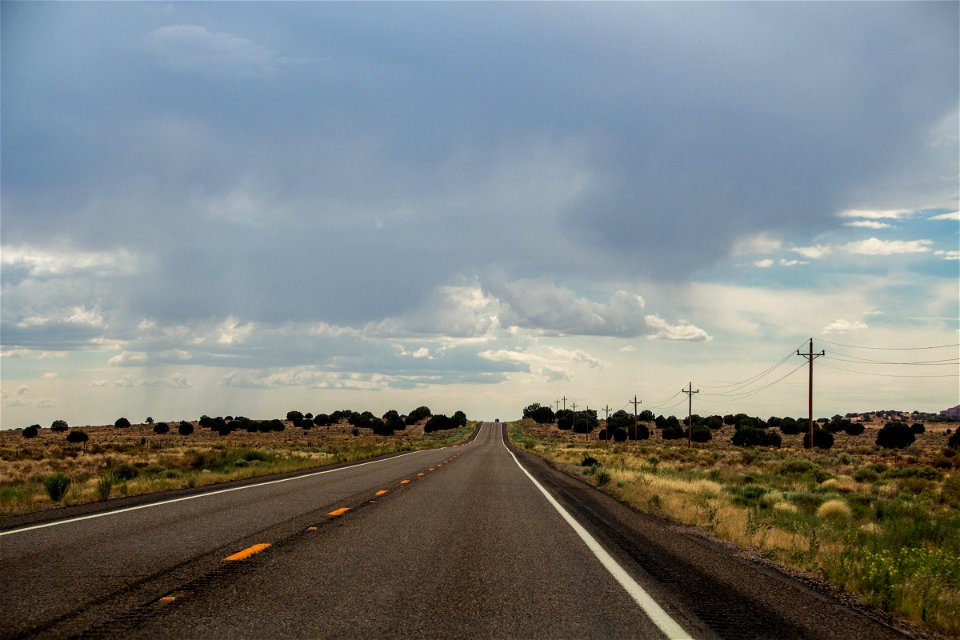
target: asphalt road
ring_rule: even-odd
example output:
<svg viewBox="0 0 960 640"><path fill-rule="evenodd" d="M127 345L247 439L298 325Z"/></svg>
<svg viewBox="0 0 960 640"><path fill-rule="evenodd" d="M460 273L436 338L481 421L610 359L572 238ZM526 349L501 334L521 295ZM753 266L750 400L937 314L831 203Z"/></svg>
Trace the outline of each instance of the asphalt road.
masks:
<svg viewBox="0 0 960 640"><path fill-rule="evenodd" d="M110 637L181 638L366 637L550 638L761 637L885 638L902 637L889 627L776 572L752 564L659 521L638 514L532 456L511 453L504 444L501 424L485 423L472 443L440 450L426 451L264 483L194 494L124 509L4 526L0 534L0 637ZM227 560L240 551L243 559Z"/></svg>

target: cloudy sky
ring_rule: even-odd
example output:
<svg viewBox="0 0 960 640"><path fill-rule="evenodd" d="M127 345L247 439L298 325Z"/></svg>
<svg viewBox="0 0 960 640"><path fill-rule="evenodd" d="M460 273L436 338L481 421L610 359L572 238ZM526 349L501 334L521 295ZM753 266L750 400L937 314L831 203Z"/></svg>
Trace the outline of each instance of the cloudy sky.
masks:
<svg viewBox="0 0 960 640"><path fill-rule="evenodd" d="M817 415L885 408L939 410L958 404L958 248L958 3L397 3L2 3L2 427L11 428L61 418L78 425L130 420L196 418L201 414L275 417L288 411L463 409L473 418L514 417L530 402L622 409L635 395L658 414L686 412L682 387L693 382L695 413L806 414L806 361L794 353L814 338Z"/></svg>

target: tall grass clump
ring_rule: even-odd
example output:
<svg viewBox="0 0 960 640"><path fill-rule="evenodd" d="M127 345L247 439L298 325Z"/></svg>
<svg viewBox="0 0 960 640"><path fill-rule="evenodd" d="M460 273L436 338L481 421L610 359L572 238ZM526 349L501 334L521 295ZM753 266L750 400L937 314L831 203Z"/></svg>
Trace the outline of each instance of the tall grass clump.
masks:
<svg viewBox="0 0 960 640"><path fill-rule="evenodd" d="M69 477L61 473L57 473L46 477L43 480L44 487L48 495L52 501L57 502L61 501L67 493L71 482Z"/></svg>

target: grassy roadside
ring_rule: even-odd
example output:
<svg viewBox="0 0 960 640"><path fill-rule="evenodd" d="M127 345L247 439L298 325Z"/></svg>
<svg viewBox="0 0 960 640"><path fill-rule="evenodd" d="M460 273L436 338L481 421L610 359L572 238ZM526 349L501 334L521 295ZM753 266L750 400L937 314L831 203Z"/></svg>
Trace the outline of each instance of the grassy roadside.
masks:
<svg viewBox="0 0 960 640"><path fill-rule="evenodd" d="M659 440L612 444L584 440L584 436L522 420L509 426L509 437L518 446L561 463L568 472L582 474L594 484L637 509L699 528L741 547L755 549L770 559L824 578L869 603L940 633L960 635L960 473L937 454L918 450L900 460L862 445L838 446L828 452L808 452L801 448L745 449L729 444L729 435L718 437L710 446L678 444Z"/></svg>
<svg viewBox="0 0 960 640"><path fill-rule="evenodd" d="M412 426L394 436L356 435L348 425L309 430L289 429L279 433L255 433L235 432L226 438L209 431L199 431L185 438L176 434L156 435L147 425L120 430L109 427L89 428L90 440L86 447L65 444L62 435L44 431L39 437L27 441L12 432L0 432L0 517L110 499L214 484L293 471L307 470L343 462L354 462L389 454L448 446L465 441L475 432L477 423L469 422L466 427L424 434L422 426Z"/></svg>

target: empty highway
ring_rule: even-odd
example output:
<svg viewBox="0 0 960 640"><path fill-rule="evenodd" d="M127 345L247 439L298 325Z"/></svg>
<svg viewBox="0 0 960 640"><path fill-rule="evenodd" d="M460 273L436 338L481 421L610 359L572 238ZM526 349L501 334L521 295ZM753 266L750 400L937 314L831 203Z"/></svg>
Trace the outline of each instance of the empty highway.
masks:
<svg viewBox="0 0 960 640"><path fill-rule="evenodd" d="M354 637L560 638L763 637L882 638L903 636L881 623L769 568L758 567L681 530L628 509L585 484L553 470L540 459L507 448L501 423L485 423L470 443L276 479L147 502L115 510L73 514L67 519L52 512L26 522L4 522L0 537L0 590L2 594L2 637L287 638Z"/></svg>

